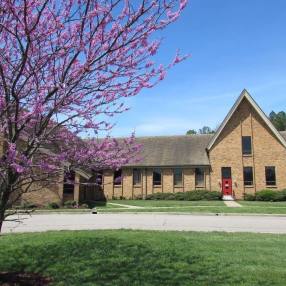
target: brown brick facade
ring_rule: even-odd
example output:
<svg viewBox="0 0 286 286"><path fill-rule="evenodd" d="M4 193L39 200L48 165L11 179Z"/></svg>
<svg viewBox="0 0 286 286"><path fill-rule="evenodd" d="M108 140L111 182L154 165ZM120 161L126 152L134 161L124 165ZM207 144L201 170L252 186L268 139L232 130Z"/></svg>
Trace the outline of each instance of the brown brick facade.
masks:
<svg viewBox="0 0 286 286"><path fill-rule="evenodd" d="M69 198L81 202L98 199L100 192L108 199L119 198L133 199L155 193L160 192L168 193L189 191L197 189L203 189L218 191L222 191L222 177L221 173L222 167L231 167L231 173L233 196L237 199L243 199L245 193L251 194L266 188L277 189L286 189L286 141L278 133L247 92L244 91L215 135L207 137L195 134L192 140L187 136L166 138L161 142L157 137L145 139L145 143L151 143L147 153L149 165L135 166L141 170L141 184L133 185L133 167L123 167L122 172L122 181L120 185L114 185L114 175L112 170L104 170L102 186L93 186L87 183L94 183L93 179L87 180L76 174L76 182L73 192ZM62 178L59 185L51 188L33 192L24 196L24 199L43 205L49 202L60 202L64 200ZM265 166L274 166L276 173L276 186L266 186ZM252 152L248 155L242 155L242 136L251 136ZM243 171L244 167L252 167L253 173L253 184L245 186ZM195 168L204 168L204 184L196 187ZM174 186L174 168L182 168L182 185ZM161 185L153 185L153 168L161 168ZM155 158L157 163L161 159L165 161L157 166L149 163ZM177 164L185 159L196 160L185 164ZM150 150L157 150L150 155ZM2 148L0 140L0 153ZM175 163L170 163L174 159ZM177 153L173 152L176 148Z"/></svg>

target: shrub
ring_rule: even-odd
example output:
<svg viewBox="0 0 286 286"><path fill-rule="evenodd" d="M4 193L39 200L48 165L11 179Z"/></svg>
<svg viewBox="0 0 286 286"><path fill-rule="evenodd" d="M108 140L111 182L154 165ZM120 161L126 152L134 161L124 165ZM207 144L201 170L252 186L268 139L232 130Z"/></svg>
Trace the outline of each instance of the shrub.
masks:
<svg viewBox="0 0 286 286"><path fill-rule="evenodd" d="M217 200L221 199L221 192L202 190L195 190L193 191L184 192L170 193L156 193L147 195L146 200L183 200L187 201L208 200Z"/></svg>
<svg viewBox="0 0 286 286"><path fill-rule="evenodd" d="M75 208L77 204L76 201L72 200L67 200L69 201L64 202L64 206L67 208Z"/></svg>
<svg viewBox="0 0 286 286"><path fill-rule="evenodd" d="M275 201L286 201L286 189L280 191L276 191Z"/></svg>
<svg viewBox="0 0 286 286"><path fill-rule="evenodd" d="M256 200L256 196L253 194L246 194L248 193L244 194L244 200L249 201L255 201Z"/></svg>
<svg viewBox="0 0 286 286"><path fill-rule="evenodd" d="M221 198L221 193L216 191L200 190L196 190L192 191L189 191L185 193L186 195L186 200L190 201L205 200L220 200Z"/></svg>
<svg viewBox="0 0 286 286"><path fill-rule="evenodd" d="M60 208L59 204L55 202L52 202L48 204L48 208L51 209L59 209Z"/></svg>
<svg viewBox="0 0 286 286"><path fill-rule="evenodd" d="M268 189L266 189L264 190L258 191L255 196L257 201L276 201L279 196L277 191L272 190Z"/></svg>
<svg viewBox="0 0 286 286"><path fill-rule="evenodd" d="M33 203L25 202L21 205L21 208L26 209L33 209L38 208L38 205Z"/></svg>
<svg viewBox="0 0 286 286"><path fill-rule="evenodd" d="M84 203L80 205L79 208L84 209L89 209L89 205Z"/></svg>

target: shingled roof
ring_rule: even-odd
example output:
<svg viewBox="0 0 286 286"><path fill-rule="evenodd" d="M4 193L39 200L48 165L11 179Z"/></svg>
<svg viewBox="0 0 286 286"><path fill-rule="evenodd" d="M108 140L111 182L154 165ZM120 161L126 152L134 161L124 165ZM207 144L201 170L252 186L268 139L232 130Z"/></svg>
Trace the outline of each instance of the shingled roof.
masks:
<svg viewBox="0 0 286 286"><path fill-rule="evenodd" d="M140 162L127 165L128 166L153 167L158 166L199 166L210 165L208 157L206 152L206 148L210 140L213 135L212 134L208 135L197 135L175 136L165 136L143 137L136 137L136 143L142 144L143 149L141 155L143 160L140 161Z"/></svg>

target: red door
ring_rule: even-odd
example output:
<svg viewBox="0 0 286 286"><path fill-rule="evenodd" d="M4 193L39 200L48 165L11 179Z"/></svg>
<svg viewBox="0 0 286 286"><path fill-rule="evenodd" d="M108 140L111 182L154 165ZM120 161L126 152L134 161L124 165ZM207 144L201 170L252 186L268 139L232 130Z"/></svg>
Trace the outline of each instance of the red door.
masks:
<svg viewBox="0 0 286 286"><path fill-rule="evenodd" d="M232 182L231 167L222 167L222 193L223 195L232 196Z"/></svg>
<svg viewBox="0 0 286 286"><path fill-rule="evenodd" d="M229 179L222 179L222 187L223 195L230 195L231 197L232 193L232 180L231 178Z"/></svg>

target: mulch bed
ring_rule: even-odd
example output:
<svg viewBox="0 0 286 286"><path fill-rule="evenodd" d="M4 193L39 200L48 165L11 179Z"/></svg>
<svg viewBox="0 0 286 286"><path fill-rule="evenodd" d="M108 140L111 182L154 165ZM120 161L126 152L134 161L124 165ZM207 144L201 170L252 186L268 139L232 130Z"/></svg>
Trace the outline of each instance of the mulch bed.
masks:
<svg viewBox="0 0 286 286"><path fill-rule="evenodd" d="M44 277L41 275L36 273L22 272L0 272L0 285L3 286L42 286L49 285L52 281L52 279L48 277Z"/></svg>

